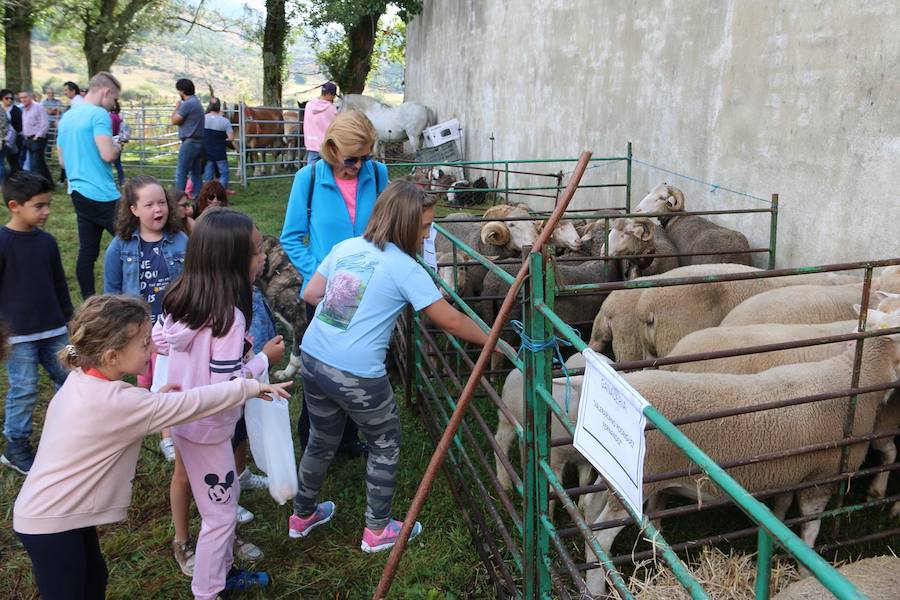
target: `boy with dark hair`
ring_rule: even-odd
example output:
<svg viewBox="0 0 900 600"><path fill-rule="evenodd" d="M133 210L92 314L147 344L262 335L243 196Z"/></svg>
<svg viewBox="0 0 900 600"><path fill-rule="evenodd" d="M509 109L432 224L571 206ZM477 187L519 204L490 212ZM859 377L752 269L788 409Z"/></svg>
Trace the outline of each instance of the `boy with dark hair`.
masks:
<svg viewBox="0 0 900 600"><path fill-rule="evenodd" d="M0 231L0 320L8 326L10 351L7 367L9 388L6 398L3 434L7 441L7 447L0 459L0 463L22 474L29 473L35 454L29 441L32 431L32 415L38 393L38 364L42 365L56 385L60 387L68 375L55 356L68 342L66 324L72 316L73 309L58 247L53 236L42 230L50 212L52 183L36 173L21 171L8 177L1 187L4 201L10 213L10 221Z"/></svg>

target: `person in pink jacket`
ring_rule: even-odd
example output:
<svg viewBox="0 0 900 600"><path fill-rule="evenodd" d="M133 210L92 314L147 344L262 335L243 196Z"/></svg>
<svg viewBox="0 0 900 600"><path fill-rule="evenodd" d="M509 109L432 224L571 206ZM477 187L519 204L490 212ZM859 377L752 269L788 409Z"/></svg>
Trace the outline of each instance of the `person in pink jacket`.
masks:
<svg viewBox="0 0 900 600"><path fill-rule="evenodd" d="M184 269L180 278L168 288L163 307L164 320L154 326L153 337L160 353L169 356L168 382L186 389L246 376L258 377L273 363L280 360L285 350L280 335L267 343L262 352L244 362L250 348L247 331L252 318L252 298L251 275L257 271L262 255L260 234L248 216L227 208L209 208L195 223L187 249ZM214 600L220 592L268 585L267 573L237 570L233 565L233 545L237 518L236 511L240 487L230 440L241 413L238 406L172 429L173 440L185 467L193 496L203 521L196 546L192 591L196 600Z"/></svg>
<svg viewBox="0 0 900 600"><path fill-rule="evenodd" d="M319 97L307 103L304 110L302 126L304 143L307 153L307 165L313 164L321 158L320 152L326 131L331 123L335 119L337 112L334 102L337 92L337 85L330 81L322 85Z"/></svg>
<svg viewBox="0 0 900 600"><path fill-rule="evenodd" d="M153 393L120 380L123 376L143 373L154 349L150 333L150 309L144 300L131 296L104 295L88 297L71 323L71 343L62 349L58 358L72 371L49 405L36 458L16 500L13 511L13 528L31 558L35 582L43 600L104 599L108 575L95 527L124 520L131 502L133 478L143 437L164 428L238 407L247 399L265 393L288 397L283 385L262 385L251 379L241 378L180 393Z"/></svg>

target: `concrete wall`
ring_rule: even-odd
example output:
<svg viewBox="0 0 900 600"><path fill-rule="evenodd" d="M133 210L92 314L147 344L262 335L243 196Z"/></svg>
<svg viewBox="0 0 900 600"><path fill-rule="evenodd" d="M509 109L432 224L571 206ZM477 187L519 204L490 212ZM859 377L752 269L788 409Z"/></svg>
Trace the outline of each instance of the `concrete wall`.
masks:
<svg viewBox="0 0 900 600"><path fill-rule="evenodd" d="M425 0L423 12L408 27L406 98L431 105L442 119L459 117L467 159L491 158L492 146L496 158L515 159L573 156L588 148L597 156L622 156L628 140L634 142L635 156L656 165L765 198L780 193L778 266L817 264L900 256L900 4L894 0L787 1L727 0L712 2L678 0ZM685 190L689 209L766 207L765 203L636 165L634 194L638 201L652 185L664 180ZM768 219L762 215L720 219L747 232L754 246L768 245ZM578 205L622 205L622 197L595 191L580 193ZM588 181L598 182L625 171L613 165L589 171ZM533 206L550 201L532 197ZM572 168L555 164L546 169Z"/></svg>

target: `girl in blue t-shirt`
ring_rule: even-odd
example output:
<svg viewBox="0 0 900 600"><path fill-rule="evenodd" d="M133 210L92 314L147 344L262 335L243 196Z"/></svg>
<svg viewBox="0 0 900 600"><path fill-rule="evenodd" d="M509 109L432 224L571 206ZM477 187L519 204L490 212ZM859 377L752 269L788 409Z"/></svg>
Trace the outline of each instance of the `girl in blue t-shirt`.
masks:
<svg viewBox="0 0 900 600"><path fill-rule="evenodd" d="M289 536L304 537L315 527L331 520L336 506L331 501L316 503L324 476L340 442L346 418L353 420L368 442L366 524L362 536L361 549L366 552L377 552L393 547L403 523L390 517L400 445L400 426L397 407L383 363L396 317L407 304L425 313L437 326L462 339L482 345L488 338L476 324L445 301L427 272L416 262L415 255L429 233L434 216L434 197L429 197L412 182L398 181L390 184L378 198L363 236L338 243L320 264L304 290L303 300L317 308L301 343L301 371L306 405L310 416L310 438L299 467L297 493L289 523ZM410 537L420 534L422 526L416 522Z"/></svg>
<svg viewBox="0 0 900 600"><path fill-rule="evenodd" d="M104 293L127 294L143 297L151 307L151 325L157 321L162 312L163 297L168 286L177 279L183 269L188 237L183 231L175 202L155 177L140 174L128 180L123 189L123 200L119 202L116 224L116 235L106 250L104 270ZM168 429L164 429L159 447L168 460L174 460L174 447ZM154 353L147 372L137 377L138 386L149 388L152 381L152 372L156 357Z"/></svg>

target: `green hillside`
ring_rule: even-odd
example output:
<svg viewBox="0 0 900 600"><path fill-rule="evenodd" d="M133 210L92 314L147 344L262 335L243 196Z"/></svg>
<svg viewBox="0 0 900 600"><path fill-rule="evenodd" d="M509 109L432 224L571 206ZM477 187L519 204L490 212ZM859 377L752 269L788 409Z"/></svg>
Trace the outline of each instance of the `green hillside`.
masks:
<svg viewBox="0 0 900 600"><path fill-rule="evenodd" d="M205 94L207 82L212 84L217 95L229 101L243 100L252 103L260 103L262 95L262 63L260 48L232 34L218 33L195 27L187 36L183 27L177 31L145 34L123 53L112 69L123 84L123 98L128 101L144 101L174 103L177 98L174 87L175 80L182 77L192 78L200 91ZM78 41L50 39L44 32L36 32L32 44L33 83L36 89L52 85L60 95L63 82L71 80L83 85L87 80L87 71L84 57ZM316 63L314 53L302 35L291 49L291 63L283 97L286 105L318 95L317 85L326 80ZM402 68L392 67L372 78L381 87L367 88L366 92L392 104L402 101Z"/></svg>

